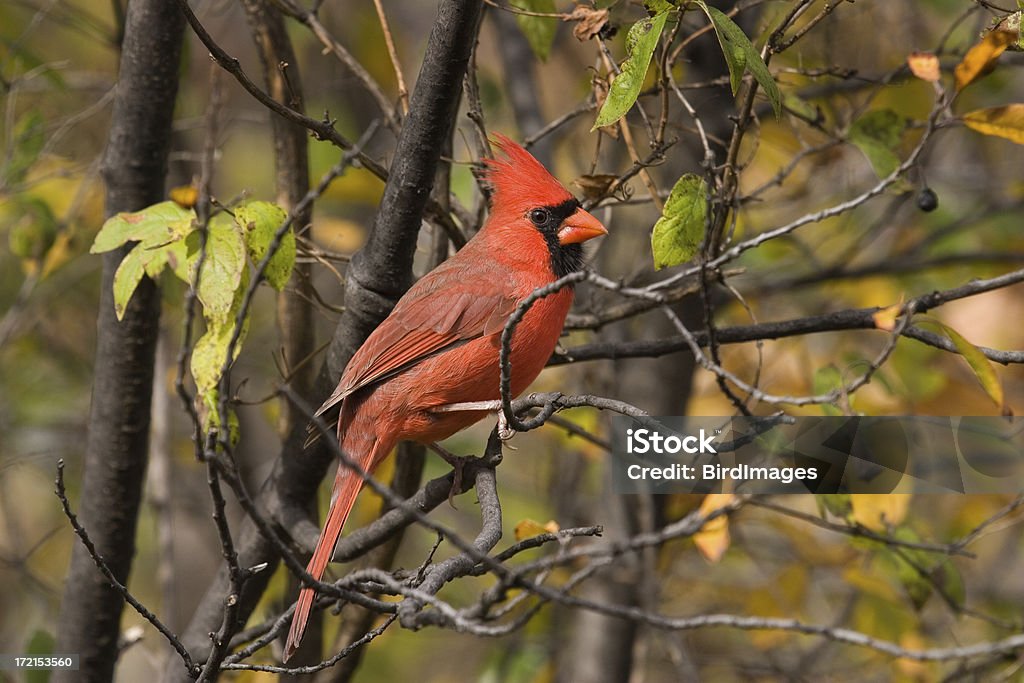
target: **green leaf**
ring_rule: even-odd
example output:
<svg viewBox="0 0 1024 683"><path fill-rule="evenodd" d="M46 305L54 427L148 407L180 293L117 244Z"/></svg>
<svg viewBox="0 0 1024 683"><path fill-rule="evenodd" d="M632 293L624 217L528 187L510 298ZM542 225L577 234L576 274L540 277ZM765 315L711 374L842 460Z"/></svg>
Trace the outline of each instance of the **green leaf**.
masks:
<svg viewBox="0 0 1024 683"><path fill-rule="evenodd" d="M820 108L803 99L795 94L787 94L784 98L784 105L792 114L805 121L814 124L819 123L823 120L823 115Z"/></svg>
<svg viewBox="0 0 1024 683"><path fill-rule="evenodd" d="M553 17L543 17L520 14L516 14L516 22L523 33L536 57L542 61L546 61L558 27L559 20ZM557 12L555 0L514 0L513 5L521 9L532 12L553 14Z"/></svg>
<svg viewBox="0 0 1024 683"><path fill-rule="evenodd" d="M14 124L11 137L11 154L5 173L6 184L16 184L23 181L28 171L38 158L44 146L44 120L41 114L34 109L23 114Z"/></svg>
<svg viewBox="0 0 1024 683"><path fill-rule="evenodd" d="M123 319L126 308L134 292L146 271L145 250L141 247L137 247L126 254L119 265L114 277L113 289L115 312L118 320Z"/></svg>
<svg viewBox="0 0 1024 683"><path fill-rule="evenodd" d="M268 202L254 201L235 208L235 220L242 230L249 255L254 263L259 263L265 255L277 230L287 218L286 212L278 206ZM284 234L274 255L268 263L264 275L268 283L279 291L283 290L289 279L294 265L296 253L296 242L293 230L289 229Z"/></svg>
<svg viewBox="0 0 1024 683"><path fill-rule="evenodd" d="M592 130L613 124L626 114L636 101L643 83L655 49L662 33L668 16L668 9L662 9L653 17L647 17L635 23L627 34L626 45L628 57L621 66L620 72L613 81Z"/></svg>
<svg viewBox="0 0 1024 683"><path fill-rule="evenodd" d="M46 656L54 654L55 642L53 635L42 629L34 631L23 652L28 656ZM52 669L27 669L23 672L25 683L48 683L51 677Z"/></svg>
<svg viewBox="0 0 1024 683"><path fill-rule="evenodd" d="M836 390L842 388L843 382L841 373L836 366L831 364L820 368L815 371L812 384L814 394L825 394ZM821 404L820 407L824 415L833 416L842 415L842 411L832 404Z"/></svg>
<svg viewBox="0 0 1024 683"><path fill-rule="evenodd" d="M960 611L965 603L966 595L962 576L950 557L912 548L893 546L882 551L882 557L895 568L897 577L906 590L916 609L921 609L930 597L937 592L946 603L956 611ZM908 542L917 543L922 541L921 537L909 527L899 527L891 533L897 539Z"/></svg>
<svg viewBox="0 0 1024 683"><path fill-rule="evenodd" d="M979 348L968 341L954 329L937 320L930 318L920 319L920 324L926 326L932 326L937 329L949 339L971 368L986 393L1001 411L1006 412L1007 408L1001 383L992 364Z"/></svg>
<svg viewBox="0 0 1024 683"><path fill-rule="evenodd" d="M899 144L907 121L891 109L882 109L873 111L859 118L851 125L847 139L865 154L878 178L886 178L899 166L900 160L895 151Z"/></svg>
<svg viewBox="0 0 1024 683"><path fill-rule="evenodd" d="M61 73L60 62L54 62L50 59L42 59L28 48L37 46L33 43L43 43L47 41L26 41L14 31L10 38L0 35L0 44L8 53L0 55L6 62L5 67L10 64L17 63L18 71L14 77L20 80L29 72L40 75L58 90L62 92L67 92L67 85ZM7 25L12 25L8 15L0 16L0 21ZM4 3L5 9L13 3ZM6 78L11 79L11 74L7 74ZM17 61L11 58L17 56Z"/></svg>
<svg viewBox="0 0 1024 683"><path fill-rule="evenodd" d="M130 241L137 241L147 246L157 246L185 236L191 231L195 213L190 209L185 209L172 201L166 201L146 208L138 212L117 214L106 221L95 238L89 253L101 253L115 249Z"/></svg>
<svg viewBox="0 0 1024 683"><path fill-rule="evenodd" d="M186 239L191 270L190 277L194 280L198 265L202 260L202 271L196 294L204 306L204 315L208 321L223 322L229 314L245 268L245 257L246 249L240 230L231 216L223 212L212 217L208 224L204 259L199 258L201 235L197 232L190 233Z"/></svg>
<svg viewBox="0 0 1024 683"><path fill-rule="evenodd" d="M696 254L705 235L706 224L707 185L701 177L693 174L684 174L675 184L666 203L662 216L654 226L651 239L655 268L659 269L680 264L690 260Z"/></svg>
<svg viewBox="0 0 1024 683"><path fill-rule="evenodd" d="M9 227L8 240L11 252L23 259L30 260L43 258L54 243L59 231L59 225L57 219L49 205L41 198L19 194L12 197L15 208L14 214L20 217Z"/></svg>
<svg viewBox="0 0 1024 683"><path fill-rule="evenodd" d="M716 8L709 6L702 0L695 3L706 13L714 28L722 49L730 74L730 82L733 94L735 95L741 82L744 71L749 71L760 86L771 103L776 119L781 118L781 109L782 97L777 85L761 56L740 27L733 22L729 17Z"/></svg>
<svg viewBox="0 0 1024 683"><path fill-rule="evenodd" d="M852 518L852 502L850 494L821 494L814 497L820 514L824 519L826 511L837 517L844 519L848 521Z"/></svg>

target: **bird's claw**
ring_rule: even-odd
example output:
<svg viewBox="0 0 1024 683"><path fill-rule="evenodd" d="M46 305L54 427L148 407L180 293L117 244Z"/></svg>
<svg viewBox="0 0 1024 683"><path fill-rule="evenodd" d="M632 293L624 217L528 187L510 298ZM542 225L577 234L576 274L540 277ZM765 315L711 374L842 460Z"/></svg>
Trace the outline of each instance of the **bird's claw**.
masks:
<svg viewBox="0 0 1024 683"><path fill-rule="evenodd" d="M503 442L508 441L516 434L516 430L508 423L504 410L499 409L498 414L498 423L497 427L498 431L498 438Z"/></svg>

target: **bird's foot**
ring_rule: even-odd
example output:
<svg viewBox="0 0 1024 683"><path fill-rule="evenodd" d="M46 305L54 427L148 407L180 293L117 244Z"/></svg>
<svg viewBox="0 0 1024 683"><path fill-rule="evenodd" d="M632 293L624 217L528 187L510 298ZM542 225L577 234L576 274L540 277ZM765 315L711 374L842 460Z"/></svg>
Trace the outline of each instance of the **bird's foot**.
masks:
<svg viewBox="0 0 1024 683"><path fill-rule="evenodd" d="M516 430L512 428L507 419L504 410L499 408L498 413L498 424L497 426L499 439L503 442L508 441L516 434Z"/></svg>

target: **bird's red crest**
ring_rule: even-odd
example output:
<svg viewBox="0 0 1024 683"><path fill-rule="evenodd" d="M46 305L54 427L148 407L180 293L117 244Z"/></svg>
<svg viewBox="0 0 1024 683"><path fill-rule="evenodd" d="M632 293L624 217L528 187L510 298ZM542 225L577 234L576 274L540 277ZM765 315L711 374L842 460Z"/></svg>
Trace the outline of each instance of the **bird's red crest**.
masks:
<svg viewBox="0 0 1024 683"><path fill-rule="evenodd" d="M552 206L573 198L573 195L549 173L547 169L524 148L506 136L496 132L491 140L504 157L483 160L486 166L483 178L494 188L495 194L492 204L505 206L517 212L540 206Z"/></svg>

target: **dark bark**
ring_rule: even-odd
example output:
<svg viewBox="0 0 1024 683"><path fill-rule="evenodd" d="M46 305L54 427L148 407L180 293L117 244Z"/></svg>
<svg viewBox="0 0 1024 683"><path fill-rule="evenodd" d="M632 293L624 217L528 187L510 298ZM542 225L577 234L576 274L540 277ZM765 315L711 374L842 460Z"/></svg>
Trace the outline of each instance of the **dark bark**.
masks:
<svg viewBox="0 0 1024 683"><path fill-rule="evenodd" d="M440 5L411 102L410 112L400 135L381 206L366 246L355 256L346 273L345 312L338 324L327 361L318 375L313 392L318 399L329 395L349 358L392 307L411 282L413 257L422 214L433 183L434 173L446 131L457 110L459 90L475 37L481 8L480 0L444 0ZM284 441L281 456L257 497L282 529L310 550L315 542L318 528L303 513L333 459L321 443L303 451L305 427L295 426ZM244 622L259 599L278 559L272 546L247 519L236 542L242 568L265 562L271 565L247 584L239 600L238 617ZM181 640L200 661L209 649L208 633L217 629L223 614L222 602L229 585L225 570L212 581ZM180 667L168 667L168 680L186 680Z"/></svg>
<svg viewBox="0 0 1024 683"><path fill-rule="evenodd" d="M118 581L127 582L135 549L135 533L147 457L154 358L159 316L159 293L154 283L145 277L136 290L121 322L117 321L113 306L112 281L125 249L104 256L99 312L95 375L78 515ZM160 0L134 0L128 7L117 94L103 167L107 187L106 214L139 209L163 199L184 23L177 9ZM53 681L110 681L113 676L123 599L109 586L83 548L75 544L61 607L57 651L81 654L79 671L55 671Z"/></svg>

